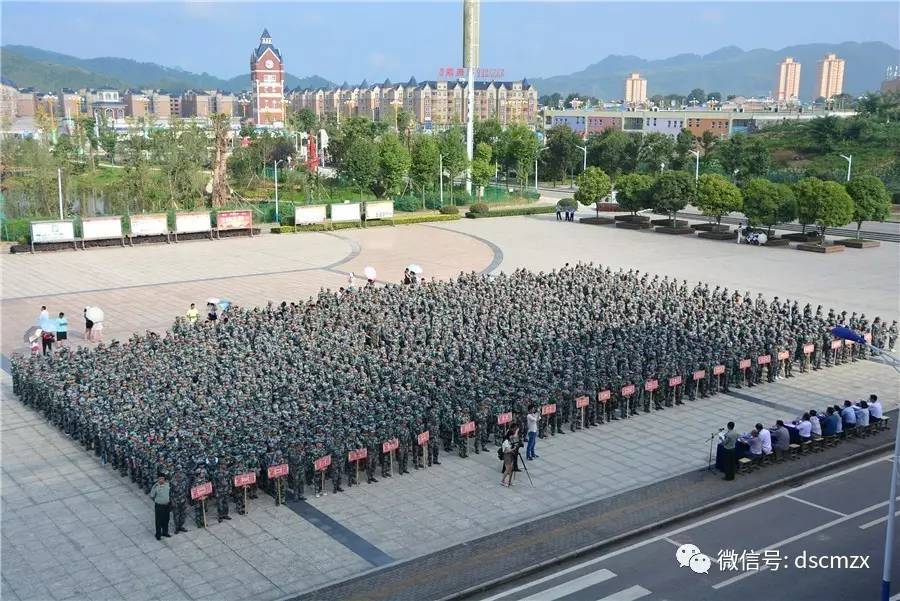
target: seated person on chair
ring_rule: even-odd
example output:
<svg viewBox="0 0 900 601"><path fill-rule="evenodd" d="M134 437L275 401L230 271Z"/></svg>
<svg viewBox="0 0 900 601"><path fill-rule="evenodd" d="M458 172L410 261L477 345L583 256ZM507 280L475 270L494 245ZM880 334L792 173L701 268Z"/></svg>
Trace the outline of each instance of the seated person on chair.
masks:
<svg viewBox="0 0 900 601"><path fill-rule="evenodd" d="M753 429L750 434L749 445L749 457L754 460L759 460L763 457L762 446L762 441L759 436L759 432L755 429Z"/></svg>
<svg viewBox="0 0 900 601"><path fill-rule="evenodd" d="M860 401L858 405L854 406L855 413L858 427L864 428L868 427L870 420L870 413L868 403L865 401Z"/></svg>
<svg viewBox="0 0 900 601"><path fill-rule="evenodd" d="M838 434L841 421L838 414L833 407L828 407L826 411L826 416L822 422L822 432L823 436L833 436Z"/></svg>
<svg viewBox="0 0 900 601"><path fill-rule="evenodd" d="M856 427L857 423L856 413L850 401L845 399L844 403L844 407L841 413L844 430L850 430Z"/></svg>
<svg viewBox="0 0 900 601"><path fill-rule="evenodd" d="M817 411L812 408L809 412L810 417L809 419L811 426L811 433L813 437L822 437L822 431L821 422Z"/></svg>
<svg viewBox="0 0 900 601"><path fill-rule="evenodd" d="M788 450L790 443L790 435L782 420L777 420L775 429L772 433L773 442L773 446L776 451L782 453Z"/></svg>
<svg viewBox="0 0 900 601"><path fill-rule="evenodd" d="M869 398L868 404L869 408L870 420L872 422L877 422L883 419L883 411L882 406L876 395L872 394Z"/></svg>
<svg viewBox="0 0 900 601"><path fill-rule="evenodd" d="M761 444L761 450L764 455L770 455L773 451L771 434L769 430L764 428L761 423L756 423L755 428Z"/></svg>
<svg viewBox="0 0 900 601"><path fill-rule="evenodd" d="M804 413L800 420L794 422L802 442L811 440L811 430L812 428L809 413Z"/></svg>

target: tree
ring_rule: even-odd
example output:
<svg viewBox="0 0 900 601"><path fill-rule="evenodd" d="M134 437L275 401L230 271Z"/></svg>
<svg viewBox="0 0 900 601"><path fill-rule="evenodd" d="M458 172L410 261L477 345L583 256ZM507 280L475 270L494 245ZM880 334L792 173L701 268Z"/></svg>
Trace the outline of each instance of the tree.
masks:
<svg viewBox="0 0 900 601"><path fill-rule="evenodd" d="M770 154L768 150L760 139L743 134L736 134L727 140L721 141L717 144L715 155L729 175L733 175L736 180L743 181L749 178L765 176L769 170L770 160Z"/></svg>
<svg viewBox="0 0 900 601"><path fill-rule="evenodd" d="M319 129L319 120L314 111L309 108L305 107L295 111L291 111L288 116L287 120L289 128L293 131L297 132L314 133Z"/></svg>
<svg viewBox="0 0 900 601"><path fill-rule="evenodd" d="M738 188L721 175L711 174L704 174L698 179L696 198L696 203L704 215L715 217L717 225L721 225L721 217L729 212L741 211L743 204L742 194Z"/></svg>
<svg viewBox="0 0 900 601"><path fill-rule="evenodd" d="M468 166L468 161L464 134L460 127L452 127L441 134L440 142L440 151L443 156L443 167L445 172L448 173L450 180L450 198L451 204L454 204L453 199L453 184L456 179L465 172Z"/></svg>
<svg viewBox="0 0 900 601"><path fill-rule="evenodd" d="M687 98L689 103L694 102L701 104L707 100L707 96L704 90L700 88L694 88L689 94Z"/></svg>
<svg viewBox="0 0 900 601"><path fill-rule="evenodd" d="M366 137L356 137L343 152L342 171L350 178L360 191L372 189L379 174L380 161L379 150L375 142Z"/></svg>
<svg viewBox="0 0 900 601"><path fill-rule="evenodd" d="M393 133L386 133L381 136L377 143L378 155L378 170L371 189L377 198L383 198L398 194L403 190L409 170L411 161L409 152L398 136Z"/></svg>
<svg viewBox="0 0 900 601"><path fill-rule="evenodd" d="M891 206L891 197L880 178L870 175L862 175L856 177L846 184L846 189L853 201L854 206L853 219L857 224L857 239L860 238L861 225L865 221L883 221L890 216Z"/></svg>
<svg viewBox="0 0 900 601"><path fill-rule="evenodd" d="M434 190L436 180L439 176L438 172L440 163L440 148L438 142L433 135L418 135L413 140L411 154L410 178L414 185L423 190Z"/></svg>
<svg viewBox="0 0 900 601"><path fill-rule="evenodd" d="M638 152L638 169L653 173L660 170L662 164L669 166L673 158L675 150L675 142L670 136L656 132L644 135L640 140L640 144Z"/></svg>
<svg viewBox="0 0 900 601"><path fill-rule="evenodd" d="M103 113L98 113L101 118L97 121L98 141L99 145L105 152L109 161L113 164L115 164L117 140L117 136L115 130L110 127Z"/></svg>
<svg viewBox="0 0 900 601"><path fill-rule="evenodd" d="M686 172L669 170L662 173L656 180L651 192L652 206L656 211L668 214L674 227L677 212L693 201L695 194L695 185L692 176Z"/></svg>
<svg viewBox="0 0 900 601"><path fill-rule="evenodd" d="M697 141L692 132L686 129L682 129L676 137L675 141L673 167L677 169L688 169L693 170L694 162L694 157L691 153Z"/></svg>
<svg viewBox="0 0 900 601"><path fill-rule="evenodd" d="M227 115L219 113L213 115L210 119L210 125L213 133L214 143L214 154L212 180L212 206L217 207L224 206L229 200L229 196L227 177L227 156L228 152L227 137L230 130L230 120Z"/></svg>
<svg viewBox="0 0 900 601"><path fill-rule="evenodd" d="M577 147L581 145L582 140L572 129L565 125L557 125L548 130L546 134L546 150L542 155L543 163L548 171L547 175L555 182L559 179L564 179L567 171L574 171L575 165L580 163L581 150Z"/></svg>
<svg viewBox="0 0 900 601"><path fill-rule="evenodd" d="M506 169L514 168L522 188L524 189L535 158L539 150L539 142L533 131L525 125L517 123L508 126L501 136L501 147L504 153L503 162Z"/></svg>
<svg viewBox="0 0 900 601"><path fill-rule="evenodd" d="M698 143L700 148L701 154L704 156L708 155L715 147L720 140L720 138L707 129L698 139Z"/></svg>
<svg viewBox="0 0 900 601"><path fill-rule="evenodd" d="M493 117L485 120L476 121L474 125L474 141L476 146L480 143L484 142L495 148L502 134L503 129L499 121ZM554 95L558 97L559 93Z"/></svg>
<svg viewBox="0 0 900 601"><path fill-rule="evenodd" d="M806 128L807 133L814 144L827 152L833 150L842 137L842 125L841 121L838 117L831 115L819 117L807 123Z"/></svg>
<svg viewBox="0 0 900 601"><path fill-rule="evenodd" d="M799 181L794 186L794 192L797 199L798 213L798 219L803 226L804 233L807 225L814 223L821 228L821 235L824 236L827 227L838 227L848 223L854 218L854 207L853 200L841 184L810 177Z"/></svg>
<svg viewBox="0 0 900 601"><path fill-rule="evenodd" d="M772 237L772 228L779 223L784 223L792 221L797 218L797 207L793 192L790 187L784 184L775 183L763 178L756 178L749 181L742 189L743 199L743 212L752 226L766 225L768 229L768 235Z"/></svg>
<svg viewBox="0 0 900 601"><path fill-rule="evenodd" d="M615 177L624 172L630 172L636 170L639 141L639 137L616 129L609 129L599 134L593 134L588 137L586 143L588 150L588 164L600 167L607 173Z"/></svg>
<svg viewBox="0 0 900 601"><path fill-rule="evenodd" d="M473 184L477 186L479 199L481 196L481 190L490 180L494 173L494 167L492 163L492 150L490 145L485 142L479 142L475 148L474 157L472 164L472 176Z"/></svg>
<svg viewBox="0 0 900 601"><path fill-rule="evenodd" d="M653 187L654 180L652 176L638 173L631 173L621 175L615 179L616 199L621 209L629 211L636 215L638 211L649 208L651 200L650 193Z"/></svg>
<svg viewBox="0 0 900 601"><path fill-rule="evenodd" d="M612 187L609 176L601 169L597 167L590 167L577 177L577 181L578 189L574 196L575 200L586 206L590 206L599 200L609 195Z"/></svg>
<svg viewBox="0 0 900 601"><path fill-rule="evenodd" d="M707 96L707 101L712 101L716 103L720 103L722 98L722 96L720 92L710 92Z"/></svg>

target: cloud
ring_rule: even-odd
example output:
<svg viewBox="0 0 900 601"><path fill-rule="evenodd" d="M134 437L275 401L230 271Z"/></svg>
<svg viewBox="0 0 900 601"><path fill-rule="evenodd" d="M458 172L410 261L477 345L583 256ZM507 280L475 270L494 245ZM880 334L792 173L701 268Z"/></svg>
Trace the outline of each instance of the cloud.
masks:
<svg viewBox="0 0 900 601"><path fill-rule="evenodd" d="M702 10L699 16L700 21L705 23L718 24L724 23L725 19L725 15L721 10L713 9Z"/></svg>

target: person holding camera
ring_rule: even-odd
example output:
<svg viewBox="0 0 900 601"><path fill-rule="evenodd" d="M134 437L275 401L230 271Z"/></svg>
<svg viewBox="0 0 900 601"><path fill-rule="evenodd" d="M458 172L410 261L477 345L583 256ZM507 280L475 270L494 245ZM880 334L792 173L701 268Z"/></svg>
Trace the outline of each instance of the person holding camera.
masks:
<svg viewBox="0 0 900 601"><path fill-rule="evenodd" d="M538 424L539 418L534 403L528 406L527 421L527 432L528 440L526 450L526 460L532 460L539 457L535 452L536 440L538 432Z"/></svg>
<svg viewBox="0 0 900 601"><path fill-rule="evenodd" d="M513 464L518 450L517 445L514 445L511 439L512 434L512 430L508 430L504 436L501 446L501 450L504 464L503 469L503 473L501 481L501 486L512 486Z"/></svg>

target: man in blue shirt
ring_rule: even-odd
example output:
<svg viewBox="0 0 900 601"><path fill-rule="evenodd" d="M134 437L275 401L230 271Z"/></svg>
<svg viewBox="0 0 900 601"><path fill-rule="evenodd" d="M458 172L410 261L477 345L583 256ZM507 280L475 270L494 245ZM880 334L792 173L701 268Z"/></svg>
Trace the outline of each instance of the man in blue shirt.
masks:
<svg viewBox="0 0 900 601"><path fill-rule="evenodd" d="M855 428L857 423L856 413L850 401L845 399L843 411L842 409L841 416L843 424L843 429L846 431Z"/></svg>
<svg viewBox="0 0 900 601"><path fill-rule="evenodd" d="M822 422L822 432L823 436L832 436L838 433L838 427L840 424L840 419L833 407L828 407L826 412L827 414L826 418Z"/></svg>
<svg viewBox="0 0 900 601"><path fill-rule="evenodd" d="M61 347L65 346L65 342L67 339L68 321L63 312L60 312L56 322L56 339L59 346Z"/></svg>

